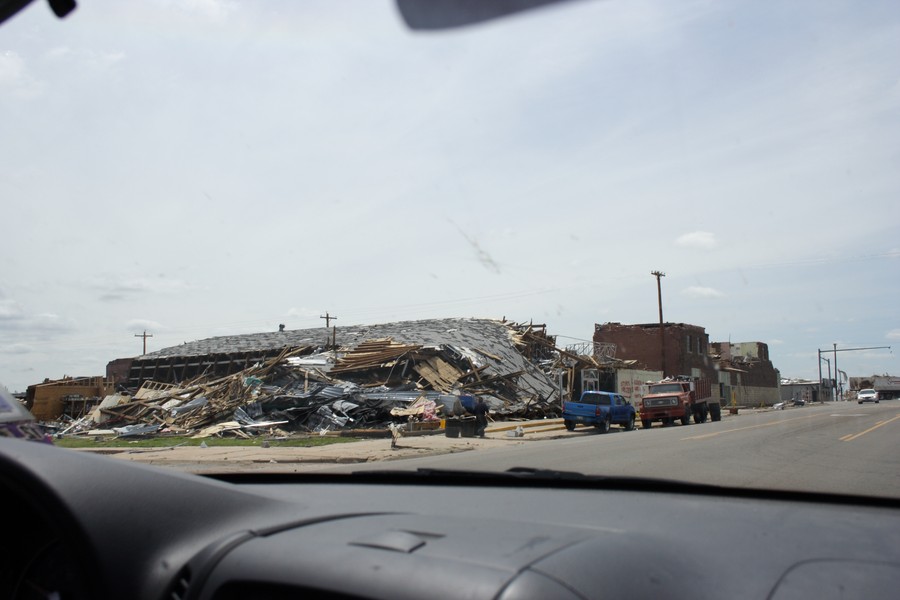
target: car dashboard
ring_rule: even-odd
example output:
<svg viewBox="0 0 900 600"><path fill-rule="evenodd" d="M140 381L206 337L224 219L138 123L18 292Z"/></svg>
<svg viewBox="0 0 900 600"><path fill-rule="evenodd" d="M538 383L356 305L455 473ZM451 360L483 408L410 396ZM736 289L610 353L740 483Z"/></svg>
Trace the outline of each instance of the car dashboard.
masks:
<svg viewBox="0 0 900 600"><path fill-rule="evenodd" d="M553 598L634 597L705 598L886 597L900 589L900 515L895 500L759 492L640 480L581 480L563 477L443 476L394 473L330 476L244 476L202 477L24 441L0 440L0 480L9 511L0 596L15 598L129 598L177 599L292 598L302 593L335 598Z"/></svg>

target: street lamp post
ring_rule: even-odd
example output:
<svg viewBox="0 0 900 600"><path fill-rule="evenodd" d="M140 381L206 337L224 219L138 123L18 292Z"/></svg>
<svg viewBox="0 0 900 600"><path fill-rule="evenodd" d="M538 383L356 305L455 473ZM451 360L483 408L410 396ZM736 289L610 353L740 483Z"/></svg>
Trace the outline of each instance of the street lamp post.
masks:
<svg viewBox="0 0 900 600"><path fill-rule="evenodd" d="M838 370L837 357L837 353L836 342L833 345L833 354L835 374L834 385L834 391L835 395L834 396L835 400L839 400L838 392L838 388L837 381L839 377Z"/></svg>
<svg viewBox="0 0 900 600"><path fill-rule="evenodd" d="M823 360L827 363L828 367L828 379L830 383L831 377L831 362L828 358L821 356L821 350L818 351L819 357L818 369L819 371L819 385L818 383L820 399L821 398L823 389L822 386L822 382L821 361Z"/></svg>

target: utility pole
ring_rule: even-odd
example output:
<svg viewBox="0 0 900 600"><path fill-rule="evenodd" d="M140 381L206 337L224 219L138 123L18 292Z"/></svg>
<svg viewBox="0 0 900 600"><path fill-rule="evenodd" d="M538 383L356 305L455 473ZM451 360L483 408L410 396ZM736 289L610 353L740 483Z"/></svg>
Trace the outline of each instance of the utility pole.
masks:
<svg viewBox="0 0 900 600"><path fill-rule="evenodd" d="M328 331L330 324L331 320L337 320L337 316L331 316L326 310L326 315L319 317L326 320L326 339L325 343L327 349L329 342L328 335ZM336 348L336 326L334 326L332 334L332 340L331 344L333 348ZM335 351L335 358L336 356L336 349Z"/></svg>
<svg viewBox="0 0 900 600"><path fill-rule="evenodd" d="M658 271L652 271L651 275L655 276L657 281L658 295L659 319L660 348L661 366L664 379L666 375L666 358L665 345L664 326L662 302L661 289L661 277L665 277L665 273Z"/></svg>
<svg viewBox="0 0 900 600"><path fill-rule="evenodd" d="M839 391L839 387L838 382L840 375L839 375L837 359L837 352L836 343L833 343L833 358L834 362L835 384L834 386L835 390L835 400L842 400L841 396L838 395Z"/></svg>
<svg viewBox="0 0 900 600"><path fill-rule="evenodd" d="M143 339L143 350L142 354L145 355L147 354L147 338L149 337L153 337L153 335L147 333L145 329L142 334L134 334L134 337L142 337Z"/></svg>

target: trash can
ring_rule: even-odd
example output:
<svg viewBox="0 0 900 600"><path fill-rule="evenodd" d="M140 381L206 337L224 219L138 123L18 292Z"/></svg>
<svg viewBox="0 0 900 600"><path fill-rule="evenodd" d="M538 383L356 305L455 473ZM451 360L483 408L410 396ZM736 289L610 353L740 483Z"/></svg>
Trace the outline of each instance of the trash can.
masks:
<svg viewBox="0 0 900 600"><path fill-rule="evenodd" d="M476 431L476 421L475 417L464 417L460 419L460 433L461 437L475 437Z"/></svg>
<svg viewBox="0 0 900 600"><path fill-rule="evenodd" d="M447 418L445 424L445 436L449 438L459 438L461 429L460 424L460 420L456 418Z"/></svg>

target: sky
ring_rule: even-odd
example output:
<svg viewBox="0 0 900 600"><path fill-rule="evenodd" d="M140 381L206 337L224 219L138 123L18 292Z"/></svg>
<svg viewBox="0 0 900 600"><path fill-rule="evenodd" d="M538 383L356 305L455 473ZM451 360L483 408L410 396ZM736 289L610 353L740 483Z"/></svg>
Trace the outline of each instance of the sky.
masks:
<svg viewBox="0 0 900 600"><path fill-rule="evenodd" d="M745 1L585 0L457 30L412 33L389 1L85 0L63 21L38 1L0 27L0 204L4 213L0 273L0 383L15 392L50 377L102 375L109 360L140 355L145 330L148 352L212 336L324 326L326 310L340 326L443 317L486 317L544 324L561 346L590 340L596 322L646 323L658 320L655 270L661 270L664 320L704 326L712 341L764 341L782 377L817 378L817 350L889 346L893 349L841 352L838 364L850 377L900 372L900 4L894 1Z"/></svg>

